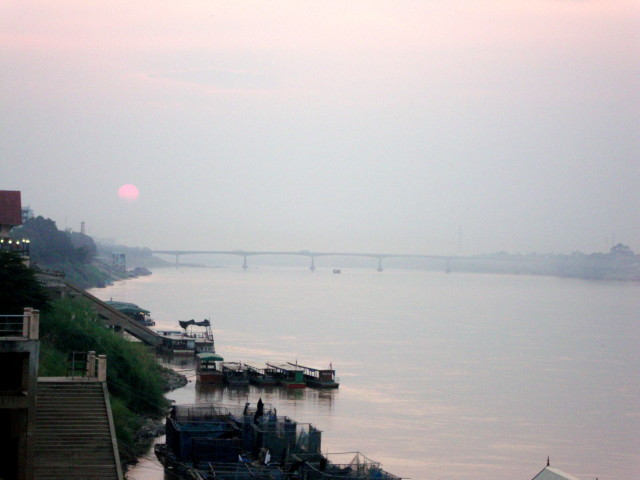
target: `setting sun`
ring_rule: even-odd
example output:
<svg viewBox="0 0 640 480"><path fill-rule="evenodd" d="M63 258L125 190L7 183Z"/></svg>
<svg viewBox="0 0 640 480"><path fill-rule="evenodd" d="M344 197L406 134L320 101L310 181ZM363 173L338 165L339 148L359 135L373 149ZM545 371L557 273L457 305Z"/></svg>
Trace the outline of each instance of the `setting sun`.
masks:
<svg viewBox="0 0 640 480"><path fill-rule="evenodd" d="M118 191L118 197L122 200L129 202L132 202L138 199L139 194L139 190L135 185L131 184L125 184L120 187Z"/></svg>

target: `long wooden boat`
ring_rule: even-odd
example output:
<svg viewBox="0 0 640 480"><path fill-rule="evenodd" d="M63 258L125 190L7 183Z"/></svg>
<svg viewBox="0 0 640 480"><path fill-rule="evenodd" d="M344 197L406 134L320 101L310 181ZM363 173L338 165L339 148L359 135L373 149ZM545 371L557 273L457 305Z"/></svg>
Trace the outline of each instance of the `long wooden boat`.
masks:
<svg viewBox="0 0 640 480"><path fill-rule="evenodd" d="M231 386L244 386L249 384L249 378L248 371L244 364L240 362L221 362L221 368L224 375L225 383Z"/></svg>
<svg viewBox="0 0 640 480"><path fill-rule="evenodd" d="M336 376L335 371L330 364L330 369L318 369L288 362L289 365L301 368L304 370L304 379L307 386L317 388L331 388L329 389L339 388L339 380Z"/></svg>
<svg viewBox="0 0 640 480"><path fill-rule="evenodd" d="M280 364L273 364L267 363L267 366L273 368L279 385L288 388L305 388L306 384L304 378L304 369L288 363Z"/></svg>
<svg viewBox="0 0 640 480"><path fill-rule="evenodd" d="M249 379L249 383L259 386L274 386L278 384L275 371L272 367L266 366L261 366L250 364L244 363L248 371Z"/></svg>
<svg viewBox="0 0 640 480"><path fill-rule="evenodd" d="M161 338L159 347L164 350L177 354L189 354L194 355L196 342L194 338L185 336L182 332L175 330L158 330L157 332Z"/></svg>
<svg viewBox="0 0 640 480"><path fill-rule="evenodd" d="M219 369L216 362L220 362L224 360L223 357L211 352L196 353L196 373L197 381L203 384L223 384L225 380L225 376L221 369Z"/></svg>
<svg viewBox="0 0 640 480"><path fill-rule="evenodd" d="M160 348L175 354L188 354L208 352L209 353L215 353L215 349L214 338L211 329L211 325L210 321L205 319L204 321L198 322L194 320L184 321L178 321L183 330L156 330L161 337ZM204 331L194 331L193 326L204 327Z"/></svg>

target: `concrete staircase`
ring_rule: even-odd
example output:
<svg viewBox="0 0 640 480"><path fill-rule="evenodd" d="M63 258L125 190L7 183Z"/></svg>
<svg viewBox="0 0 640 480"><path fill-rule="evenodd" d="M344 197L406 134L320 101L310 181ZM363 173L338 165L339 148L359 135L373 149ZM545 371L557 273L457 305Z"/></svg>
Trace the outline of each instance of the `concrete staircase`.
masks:
<svg viewBox="0 0 640 480"><path fill-rule="evenodd" d="M106 388L103 382L70 380L46 381L40 379L37 387L36 428L34 476L35 480L78 480L82 479L109 480L123 480L117 449Z"/></svg>

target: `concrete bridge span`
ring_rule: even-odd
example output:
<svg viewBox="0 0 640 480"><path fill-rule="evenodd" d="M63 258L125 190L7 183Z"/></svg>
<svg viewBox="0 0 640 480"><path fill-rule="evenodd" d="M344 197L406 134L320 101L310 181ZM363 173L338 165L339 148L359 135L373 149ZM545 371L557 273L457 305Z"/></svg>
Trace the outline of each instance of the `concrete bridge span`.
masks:
<svg viewBox="0 0 640 480"><path fill-rule="evenodd" d="M409 254L379 253L353 252L325 252L304 250L296 251L256 251L234 250L152 250L152 254L167 255L175 256L177 268L179 265L179 257L185 255L231 255L243 257L243 261L242 268L246 270L248 267L247 258L254 256L300 256L307 257L311 260L309 268L312 272L316 269L315 262L315 258L332 256L337 257L360 257L371 258L377 261L377 271L383 272L383 259L392 258L407 258L441 260L445 263L447 270L450 261L454 259L469 259L473 257Z"/></svg>

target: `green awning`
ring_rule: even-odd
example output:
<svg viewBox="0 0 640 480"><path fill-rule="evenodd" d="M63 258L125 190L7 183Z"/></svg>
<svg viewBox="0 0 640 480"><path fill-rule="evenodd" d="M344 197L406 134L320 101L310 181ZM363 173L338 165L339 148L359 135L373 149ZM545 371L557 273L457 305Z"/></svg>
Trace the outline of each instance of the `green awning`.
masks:
<svg viewBox="0 0 640 480"><path fill-rule="evenodd" d="M206 352L201 352L203 353L198 353L197 356L200 360L205 361L221 361L225 360L221 356L214 353Z"/></svg>

